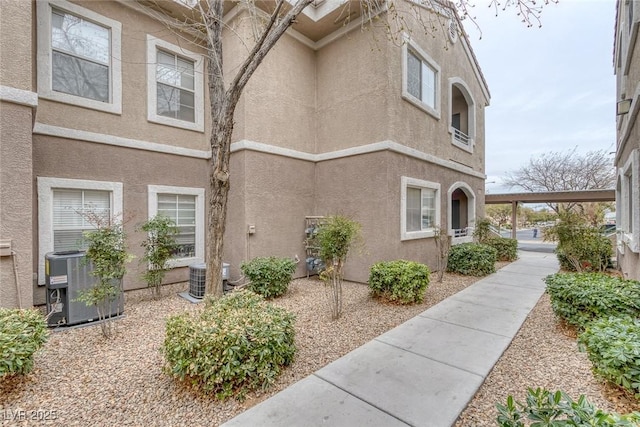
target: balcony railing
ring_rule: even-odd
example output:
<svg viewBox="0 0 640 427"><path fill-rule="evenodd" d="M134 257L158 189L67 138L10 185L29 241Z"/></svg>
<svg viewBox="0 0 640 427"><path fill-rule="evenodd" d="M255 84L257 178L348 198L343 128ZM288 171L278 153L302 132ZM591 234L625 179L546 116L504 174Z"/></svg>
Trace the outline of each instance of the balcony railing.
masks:
<svg viewBox="0 0 640 427"><path fill-rule="evenodd" d="M468 228L458 229L454 229L452 230L454 239L455 238L462 237L465 237L469 235L469 228L467 227Z"/></svg>
<svg viewBox="0 0 640 427"><path fill-rule="evenodd" d="M469 146L470 144L470 140L469 136L465 133L458 129L455 128L453 129L454 133L454 137L456 141L462 144Z"/></svg>

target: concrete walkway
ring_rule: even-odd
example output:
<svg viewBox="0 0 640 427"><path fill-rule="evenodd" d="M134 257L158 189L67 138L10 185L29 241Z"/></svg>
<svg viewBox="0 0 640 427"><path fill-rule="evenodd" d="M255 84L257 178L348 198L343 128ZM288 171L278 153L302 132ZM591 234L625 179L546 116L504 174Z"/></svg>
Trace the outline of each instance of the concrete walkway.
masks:
<svg viewBox="0 0 640 427"><path fill-rule="evenodd" d="M557 271L559 267L554 254L520 251L518 260L425 311L421 314L367 343L227 422L223 426L368 426L415 426L446 427L455 422L520 328L529 313L544 292L544 277Z"/></svg>

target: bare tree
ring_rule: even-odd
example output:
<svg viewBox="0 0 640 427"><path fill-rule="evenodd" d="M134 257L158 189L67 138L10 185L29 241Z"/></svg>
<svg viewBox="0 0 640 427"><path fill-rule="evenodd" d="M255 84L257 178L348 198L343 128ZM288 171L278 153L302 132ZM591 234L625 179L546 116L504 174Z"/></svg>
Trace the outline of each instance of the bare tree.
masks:
<svg viewBox="0 0 640 427"><path fill-rule="evenodd" d="M229 79L223 73L223 43L222 39L224 0L177 0L190 8L190 12L178 18L179 23L172 23L176 33L187 40L201 44L206 50L206 58L211 121L210 138L211 151L208 208L207 272L206 293L216 296L222 296L222 258L230 174L229 168L231 139L234 125L234 111L244 88L261 62L291 25L295 23L299 14L316 0L279 0L267 2L252 0L238 0L249 12L253 21L254 40L248 42L248 54L240 66L234 69L235 75ZM402 31L412 32L407 21L417 22L418 31L430 33L440 30L445 31L447 21L436 14L436 19L422 19L425 15L419 8L425 6L452 16L456 14L462 19L475 20L469 12L472 5L469 0L458 0L451 2L444 0L412 0L410 13L396 9L394 0L347 0L343 5L344 25L348 24L352 15L362 20L362 26L371 25L380 14L386 12L388 18L377 21L386 29L390 40L395 41L401 40L397 36ZM527 26L539 23L543 5L557 2L557 0L484 0L497 10L512 7ZM158 11L163 11L162 0L156 0L155 5ZM191 40L185 37L185 33L196 36ZM162 12L155 16L162 19Z"/></svg>
<svg viewBox="0 0 640 427"><path fill-rule="evenodd" d="M577 147L565 152L547 152L536 158L531 158L528 164L515 171L507 173L503 183L512 188L520 188L530 192L583 190L600 189L609 189L614 188L615 178L615 171L613 165L613 160L606 150L589 151L585 154L577 153ZM556 204L548 204L557 214L562 208L571 209L577 204L569 203L564 205Z"/></svg>

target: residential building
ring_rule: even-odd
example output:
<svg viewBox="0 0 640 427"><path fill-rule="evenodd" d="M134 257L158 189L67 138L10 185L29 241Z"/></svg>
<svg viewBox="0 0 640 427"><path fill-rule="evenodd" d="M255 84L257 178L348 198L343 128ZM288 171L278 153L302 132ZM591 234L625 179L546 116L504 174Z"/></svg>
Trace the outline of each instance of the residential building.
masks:
<svg viewBox="0 0 640 427"><path fill-rule="evenodd" d="M617 140L615 162L617 173L616 191L617 255L618 265L626 278L640 280L640 125L637 120L640 109L640 44L637 43L640 18L640 3L633 0L618 0L617 5L614 52L614 69L616 73L618 109L616 118Z"/></svg>
<svg viewBox="0 0 640 427"><path fill-rule="evenodd" d="M347 279L365 282L372 262L403 258L435 265L434 233L442 226L458 241L466 240L484 206L484 112L490 94L467 38L460 31L460 22L448 3L395 0L394 5L407 19L403 33L386 10L376 12L380 24L361 30L359 1L327 0L309 6L263 62L247 86L236 110L231 159L231 186L225 240L225 261L231 263L231 279L239 279L241 262L257 256L297 256L302 260L295 275L305 275L304 216L346 214L362 224L363 249L347 262ZM23 305L44 303L44 257L47 252L77 248L83 231L91 227L81 213L90 211L124 218L129 250L140 259L144 236L135 226L159 212L177 220L180 244L166 282L186 281L190 264L205 260L210 121L205 52L193 32L172 24L190 9L180 2L9 0L2 2L0 104L2 108L0 218L0 239L9 240L16 257L0 257L0 306L16 306L19 291ZM254 29L248 11L233 0L225 4L224 71L229 77L246 55ZM123 282L127 291L145 286L140 276L146 267L135 260ZM438 30L426 34L413 15L432 21Z"/></svg>

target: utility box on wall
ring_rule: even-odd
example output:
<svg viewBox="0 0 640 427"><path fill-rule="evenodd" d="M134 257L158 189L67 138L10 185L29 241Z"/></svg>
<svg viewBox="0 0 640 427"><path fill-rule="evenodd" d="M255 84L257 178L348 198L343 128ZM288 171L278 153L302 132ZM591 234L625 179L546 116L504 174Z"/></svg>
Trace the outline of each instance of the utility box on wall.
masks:
<svg viewBox="0 0 640 427"><path fill-rule="evenodd" d="M77 301L81 291L94 287L97 279L90 274L92 267L86 258L84 252L78 251L64 251L62 252L53 252L45 254L45 272L46 300L49 326L69 326L98 320L97 308L93 306L87 306L85 302ZM124 310L124 295L122 293L111 303L110 310L111 317L122 314Z"/></svg>

